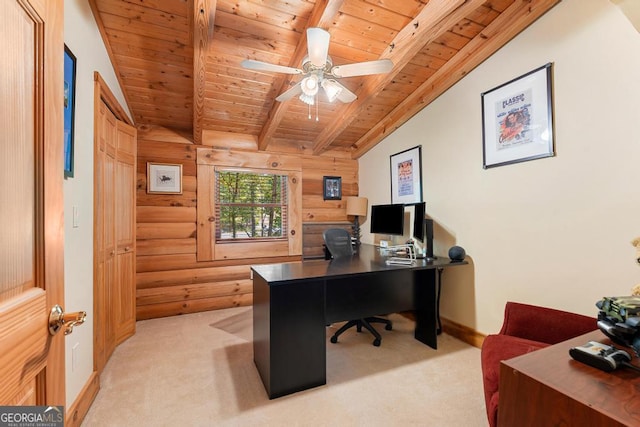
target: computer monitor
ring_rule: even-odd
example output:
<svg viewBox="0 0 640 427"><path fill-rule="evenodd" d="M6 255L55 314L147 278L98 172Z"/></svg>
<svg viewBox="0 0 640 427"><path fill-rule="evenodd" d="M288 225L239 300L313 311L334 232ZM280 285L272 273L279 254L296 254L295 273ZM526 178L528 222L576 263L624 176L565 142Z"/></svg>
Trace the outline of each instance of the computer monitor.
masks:
<svg viewBox="0 0 640 427"><path fill-rule="evenodd" d="M415 240L414 244L419 257L424 257L428 260L432 260L437 258L433 252L433 220L429 218L426 218L425 213L426 205L423 201L414 205L414 213L413 230L412 235Z"/></svg>
<svg viewBox="0 0 640 427"><path fill-rule="evenodd" d="M400 204L389 204L385 205L371 205L371 219L370 232L374 234L403 235L404 229L404 205Z"/></svg>
<svg viewBox="0 0 640 427"><path fill-rule="evenodd" d="M413 231L413 238L420 241L420 242L424 242L425 234L425 206L426 206L425 202L421 202L414 205Z"/></svg>

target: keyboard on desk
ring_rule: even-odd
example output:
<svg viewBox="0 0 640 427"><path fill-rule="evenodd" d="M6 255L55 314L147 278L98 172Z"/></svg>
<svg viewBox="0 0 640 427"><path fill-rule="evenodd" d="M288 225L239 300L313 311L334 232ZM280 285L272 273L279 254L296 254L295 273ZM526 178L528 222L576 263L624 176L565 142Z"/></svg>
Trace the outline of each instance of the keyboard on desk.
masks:
<svg viewBox="0 0 640 427"><path fill-rule="evenodd" d="M414 260L410 258L400 257L388 257L385 262L388 265L394 264L399 265L412 265Z"/></svg>

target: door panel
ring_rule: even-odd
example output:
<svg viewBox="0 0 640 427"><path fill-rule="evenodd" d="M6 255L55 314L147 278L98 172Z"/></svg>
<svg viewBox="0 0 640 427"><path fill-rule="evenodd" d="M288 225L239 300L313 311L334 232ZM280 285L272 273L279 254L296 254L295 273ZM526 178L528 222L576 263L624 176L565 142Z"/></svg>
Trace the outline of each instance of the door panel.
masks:
<svg viewBox="0 0 640 427"><path fill-rule="evenodd" d="M118 119L102 98L97 106L96 162L95 195L96 258L95 267L95 299L94 308L100 319L95 325L94 346L95 362L98 373L102 370L117 345L135 333L135 229L136 165L136 129Z"/></svg>
<svg viewBox="0 0 640 427"><path fill-rule="evenodd" d="M104 366L115 348L116 334L114 323L115 314L114 305L117 296L113 294L116 278L115 272L116 250L114 229L115 219L115 209L114 202L115 194L116 146L115 142L116 132L116 118L102 101L99 105L99 111L97 127L97 149L95 167L95 184L96 188L94 196L96 205L95 212L96 218L94 227L96 239L95 256L95 286L94 309L97 317L94 326L94 360L97 372L101 372Z"/></svg>
<svg viewBox="0 0 640 427"><path fill-rule="evenodd" d="M134 127L118 121L116 126L117 138L116 204L116 227L118 287L116 288L119 294L117 298L116 329L116 340L118 344L134 334L136 310L135 305L135 258L136 254L135 233L136 185L136 131Z"/></svg>
<svg viewBox="0 0 640 427"><path fill-rule="evenodd" d="M0 195L0 224L11 224L11 227L3 227L0 242L0 294L6 298L10 295L18 295L22 289L34 287L35 266L34 253L35 248L34 229L35 190L34 183L35 153L36 143L34 126L22 126L26 123L34 123L36 113L35 86L27 82L35 80L35 64L38 59L34 50L26 47L35 45L37 25L17 3L12 1L0 3L0 26L11 29L10 36L0 38L0 55L3 71L0 75L0 92L3 106L13 106L7 114L0 114L0 128L3 134L3 143L0 147L0 181L3 185Z"/></svg>
<svg viewBox="0 0 640 427"><path fill-rule="evenodd" d="M0 60L3 69L0 75L0 103L4 106L0 118L0 179L3 186L0 195L0 385L0 405L15 404L65 405L64 335L50 336L48 330L49 309L55 304L63 304L63 204L62 183L63 175L62 116L63 98L62 94L64 41L62 33L63 5L61 0L36 1L20 0L0 1Z"/></svg>
<svg viewBox="0 0 640 427"><path fill-rule="evenodd" d="M105 244L104 251L104 272L105 308L104 312L105 316L105 356L107 361L115 348L116 336L114 317L115 319L115 313L116 296L114 290L116 282L116 273L115 269L116 255L115 235L114 231L115 217L115 171L116 167L115 156L115 146L111 145L112 141L107 141L104 159L104 216L104 240ZM109 124L113 126L113 130L115 130L115 122L108 120ZM107 117L114 120L113 115Z"/></svg>

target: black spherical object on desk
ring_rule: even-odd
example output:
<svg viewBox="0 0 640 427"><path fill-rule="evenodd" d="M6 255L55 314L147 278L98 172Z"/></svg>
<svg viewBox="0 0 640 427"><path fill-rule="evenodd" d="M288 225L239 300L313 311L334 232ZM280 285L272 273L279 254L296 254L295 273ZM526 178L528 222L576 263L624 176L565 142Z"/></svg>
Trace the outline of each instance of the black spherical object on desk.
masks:
<svg viewBox="0 0 640 427"><path fill-rule="evenodd" d="M466 251L462 247L458 246L452 246L449 250L448 254L450 259L454 261L462 261L464 260L466 255Z"/></svg>

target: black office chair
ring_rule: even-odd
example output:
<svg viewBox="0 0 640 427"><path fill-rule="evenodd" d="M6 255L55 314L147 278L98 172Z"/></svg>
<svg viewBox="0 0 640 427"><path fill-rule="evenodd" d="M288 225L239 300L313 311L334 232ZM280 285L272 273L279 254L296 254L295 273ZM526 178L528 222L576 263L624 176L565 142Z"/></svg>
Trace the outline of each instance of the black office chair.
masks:
<svg viewBox="0 0 640 427"><path fill-rule="evenodd" d="M351 241L351 237L348 231L344 229L328 229L323 232L323 236L326 248L333 259L338 259L342 257L351 257L354 253L353 247ZM374 346L380 346L381 342L381 336L370 323L380 323L385 324L385 330L392 330L392 322L388 319L377 317L369 317L361 319L351 320L337 330L330 340L333 343L337 343L339 335L351 328L355 326L358 332L361 332L363 326L375 337L373 343Z"/></svg>

